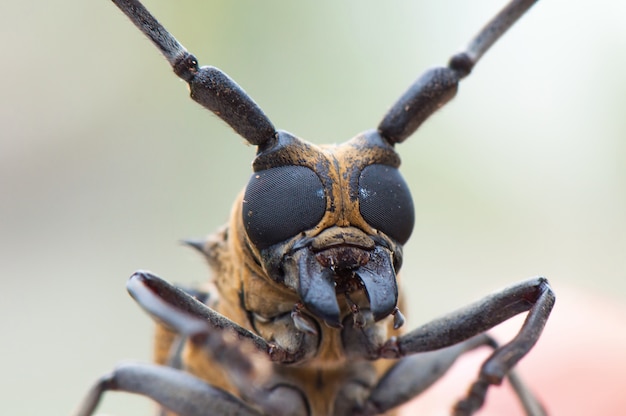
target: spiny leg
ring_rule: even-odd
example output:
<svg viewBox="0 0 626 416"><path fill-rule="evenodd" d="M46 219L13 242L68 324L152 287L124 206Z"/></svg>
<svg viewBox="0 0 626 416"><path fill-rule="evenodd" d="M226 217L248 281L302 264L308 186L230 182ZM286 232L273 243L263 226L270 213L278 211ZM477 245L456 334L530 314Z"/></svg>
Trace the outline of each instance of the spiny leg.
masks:
<svg viewBox="0 0 626 416"><path fill-rule="evenodd" d="M450 60L447 67L441 67L430 69L416 80L396 103L392 106L378 126L379 133L391 144L400 143L413 134L424 121L455 96L460 80L469 74L474 66L486 51L529 9L538 0L513 0L498 13L472 40L466 50L453 56Z"/></svg>
<svg viewBox="0 0 626 416"><path fill-rule="evenodd" d="M379 350L379 357L398 358L421 352L432 351L451 346L462 342L486 331L517 314L528 311L528 315L519 332L511 341L496 349L481 367L477 381L473 384L467 397L459 402L455 409L455 415L470 415L482 406L489 385L499 385L503 379L517 363L536 343L546 323L555 301L555 296L546 279L539 277L509 287L472 304L422 326L400 337L391 339ZM527 409L537 407L532 403L523 403ZM518 394L524 397L524 391L520 390ZM541 414L528 412L529 415Z"/></svg>

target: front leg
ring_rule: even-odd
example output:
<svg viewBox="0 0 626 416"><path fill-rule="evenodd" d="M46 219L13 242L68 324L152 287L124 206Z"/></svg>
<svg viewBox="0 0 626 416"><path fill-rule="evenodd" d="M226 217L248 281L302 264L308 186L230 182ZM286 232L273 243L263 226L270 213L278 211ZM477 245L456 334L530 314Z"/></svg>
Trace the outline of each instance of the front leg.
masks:
<svg viewBox="0 0 626 416"><path fill-rule="evenodd" d="M428 389L447 372L459 356L467 352L483 346L497 347L495 341L485 333L465 341L446 348L407 356L402 358L383 375L363 405L353 411L357 416L369 416L383 414L407 402Z"/></svg>
<svg viewBox="0 0 626 416"><path fill-rule="evenodd" d="M357 416L366 416L379 415L396 408L416 397L428 389L445 375L454 363L462 355L479 347L488 347L495 350L498 346L496 341L486 334L481 334L460 343L438 350L410 355L401 359L390 369L385 373L362 406L353 410ZM539 416L545 416L546 413L542 406L513 370L510 370L506 376L528 415Z"/></svg>
<svg viewBox="0 0 626 416"><path fill-rule="evenodd" d="M292 353L286 350L268 342L263 338L223 316L183 290L176 287L148 271L137 271L129 279L127 286L129 293L148 314L159 323L199 345L215 343L219 345L223 340L223 334L228 333L233 334L239 340L249 345L256 351L267 357L270 361L284 364L297 362L303 357L301 352Z"/></svg>
<svg viewBox="0 0 626 416"><path fill-rule="evenodd" d="M470 415L482 406L489 386L498 385L523 356L534 346L542 331L555 302L555 296L546 279L538 277L507 288L457 311L435 320L400 337L390 339L379 351L379 357L390 358L398 358L417 353L437 350L461 343L487 330L520 313L528 311L528 315L518 334L511 341L496 349L481 367L478 378L472 385L466 398L458 402L455 408L455 415ZM532 402L524 402L525 390L517 391L529 415L542 414L532 409L536 407ZM514 378L514 387L518 384Z"/></svg>
<svg viewBox="0 0 626 416"><path fill-rule="evenodd" d="M127 287L131 295L158 323L170 328L190 342L199 353L212 357L228 374L230 380L237 389L241 398L262 410L264 414L298 416L306 414L306 404L298 391L276 383L273 377L271 362L286 364L300 361L304 355L303 351L290 352L266 340L218 313L191 295L148 272L138 271L132 275L128 282Z"/></svg>
<svg viewBox="0 0 626 416"><path fill-rule="evenodd" d="M298 361L300 353L293 354L272 344L213 310L186 292L145 271L138 271L129 278L127 287L132 297L161 325L186 339L199 351L214 358L228 374L238 392L237 397L211 385L184 371L163 366L143 364L127 364L119 366L112 374L102 377L92 389L78 412L78 416L91 416L103 394L108 390L136 393L153 399L166 409L182 416L220 415L233 414L245 416L262 415L301 416L306 414L306 404L300 394L295 390L275 383L272 377L271 362L288 363ZM246 403L254 403L254 407Z"/></svg>

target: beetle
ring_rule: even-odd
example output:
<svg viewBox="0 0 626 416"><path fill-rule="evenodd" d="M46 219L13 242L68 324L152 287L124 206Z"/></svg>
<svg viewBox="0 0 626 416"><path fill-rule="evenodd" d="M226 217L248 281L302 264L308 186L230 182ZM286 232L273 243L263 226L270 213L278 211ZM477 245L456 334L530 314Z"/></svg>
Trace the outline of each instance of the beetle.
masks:
<svg viewBox="0 0 626 416"><path fill-rule="evenodd" d="M484 346L494 349L466 394L453 408L456 415L471 415L483 405L489 387L508 378L528 415L544 415L543 407L512 369L536 344L552 309L556 298L546 278L537 277L513 285L406 333L401 329L404 322L398 276L402 263L402 248L411 235L414 221L413 203L407 185L399 172L400 160L394 146L406 140L432 114L455 96L460 80L468 75L480 58L537 0L512 0L472 40L466 50L451 57L447 66L428 70L393 104L376 129L367 130L341 145L316 146L275 127L259 107L232 79L215 67L203 66L136 0L112 0L158 48L180 78L188 83L191 98L221 118L250 144L258 147L250 180L234 204L228 225L204 241L187 241L205 256L213 272L211 290L181 289L147 271L134 272L126 285L131 295L157 322L156 364L123 364L97 381L76 414L92 415L105 391L116 390L141 394L158 402L164 411L186 416L230 414L247 415L365 415L390 414L398 406L429 388L463 353ZM485 331L524 311L528 314L517 336L500 347Z"/></svg>

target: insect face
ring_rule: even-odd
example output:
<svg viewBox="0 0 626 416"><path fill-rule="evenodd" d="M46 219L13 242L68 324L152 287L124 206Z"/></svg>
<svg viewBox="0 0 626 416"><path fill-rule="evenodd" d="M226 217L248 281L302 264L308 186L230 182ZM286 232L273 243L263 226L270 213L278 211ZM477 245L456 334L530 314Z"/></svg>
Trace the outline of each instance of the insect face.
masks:
<svg viewBox="0 0 626 416"><path fill-rule="evenodd" d="M248 184L242 201L241 216L250 252L270 279L287 287L301 299L306 309L332 327L340 327L343 315L350 310L370 310L377 322L396 309L398 298L396 275L401 265L402 246L408 239L414 223L413 203L408 188L398 170L400 160L393 148L374 131L369 131L340 146L318 147L304 142L285 132L279 132L277 140L259 150L253 165L255 171ZM362 290L368 305L338 305L337 295L348 296Z"/></svg>

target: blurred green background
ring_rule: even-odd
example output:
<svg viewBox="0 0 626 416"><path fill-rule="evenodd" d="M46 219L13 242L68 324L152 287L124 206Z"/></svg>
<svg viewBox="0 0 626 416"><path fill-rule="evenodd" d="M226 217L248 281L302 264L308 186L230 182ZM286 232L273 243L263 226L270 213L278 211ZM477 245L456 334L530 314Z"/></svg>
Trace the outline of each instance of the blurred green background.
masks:
<svg viewBox="0 0 626 416"><path fill-rule="evenodd" d="M3 42L0 72L0 328L0 393L3 415L69 414L95 379L122 359L149 360L152 324L125 292L125 280L137 268L147 268L174 282L194 283L208 276L203 260L178 244L179 238L204 236L226 221L232 201L248 179L254 150L215 117L188 99L185 84L177 79L159 53L109 1L3 2L0 6L0 32ZM543 0L490 51L461 86L458 97L400 147L404 175L411 186L417 210L415 231L405 251L404 279L412 327L496 289L539 273L550 277L553 286L593 293L620 304L626 302L626 55L625 3L612 0L586 1ZM505 1L335 2L149 0L145 4L202 63L220 67L249 92L277 126L316 143L339 142L376 125L390 105L425 68L446 63L502 5ZM145 399L111 393L101 412L118 415L146 414L151 406Z"/></svg>

